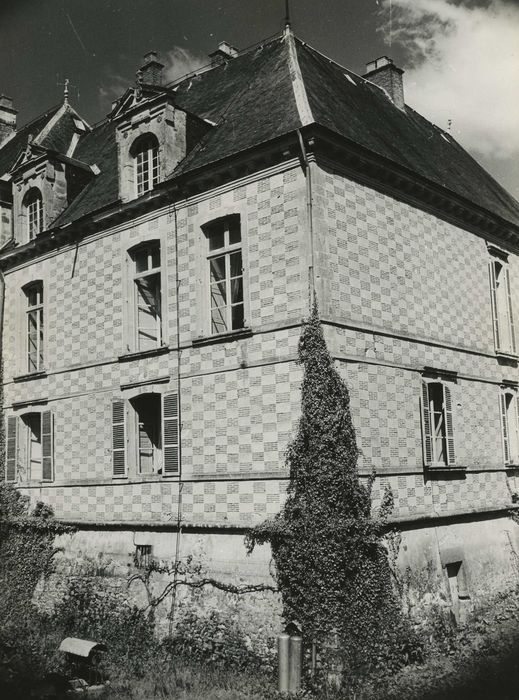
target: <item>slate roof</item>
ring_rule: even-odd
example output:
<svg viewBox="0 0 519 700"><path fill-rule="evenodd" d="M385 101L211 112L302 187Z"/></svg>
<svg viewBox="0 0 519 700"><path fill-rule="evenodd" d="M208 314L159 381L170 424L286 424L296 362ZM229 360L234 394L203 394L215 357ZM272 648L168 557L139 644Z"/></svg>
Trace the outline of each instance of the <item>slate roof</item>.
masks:
<svg viewBox="0 0 519 700"><path fill-rule="evenodd" d="M294 56L297 61L313 122L338 136L366 149L484 208L519 227L519 204L449 135L422 117L407 105L404 112L395 107L382 90L325 57L294 36L274 38L224 63L187 77L165 91L172 95L176 106L216 124L178 166L170 177L191 172L301 128L303 123L294 94ZM118 200L118 172L114 122L106 120L81 138L73 157L101 170L56 221L56 225L67 223ZM24 139L16 137L0 151L0 175L13 160L13 151L24 147L29 129ZM59 144L61 137L51 131L48 136ZM51 118L47 112L40 120Z"/></svg>
<svg viewBox="0 0 519 700"><path fill-rule="evenodd" d="M4 144L0 149L0 176L9 172L22 152L24 152L27 146L29 135L34 137L40 133L45 126L61 107L61 105L57 105L27 124L17 131L15 135Z"/></svg>

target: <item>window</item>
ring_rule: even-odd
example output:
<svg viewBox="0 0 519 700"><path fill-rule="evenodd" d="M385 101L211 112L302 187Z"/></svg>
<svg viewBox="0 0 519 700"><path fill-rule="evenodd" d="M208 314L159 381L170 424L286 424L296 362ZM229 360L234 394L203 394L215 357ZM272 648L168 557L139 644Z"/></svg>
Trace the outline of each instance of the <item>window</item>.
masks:
<svg viewBox="0 0 519 700"><path fill-rule="evenodd" d="M27 479L39 481L54 481L54 419L51 411L43 411L41 412L30 412L20 416L9 416L7 420L7 444L6 481L16 481L20 469Z"/></svg>
<svg viewBox="0 0 519 700"><path fill-rule="evenodd" d="M491 304L493 320L494 336L496 350L506 353L516 354L516 344L511 295L509 269L505 257L502 259L494 258L490 261L489 268L491 295Z"/></svg>
<svg viewBox="0 0 519 700"><path fill-rule="evenodd" d="M43 202L40 190L36 188L31 188L27 193L24 199L24 203L27 225L28 237L29 241L34 239L43 229Z"/></svg>
<svg viewBox="0 0 519 700"><path fill-rule="evenodd" d="M26 310L26 337L27 359L27 372L37 372L43 370L43 351L44 329L43 306L43 286L42 282L35 282L24 288L27 303Z"/></svg>
<svg viewBox="0 0 519 700"><path fill-rule="evenodd" d="M422 420L424 461L426 466L433 467L451 466L455 464L451 389L445 383L438 381L424 381L422 383Z"/></svg>
<svg viewBox="0 0 519 700"><path fill-rule="evenodd" d="M504 461L506 465L515 464L519 464L519 405L516 392L510 389L503 389L500 393L500 408Z"/></svg>
<svg viewBox="0 0 519 700"><path fill-rule="evenodd" d="M210 303L211 333L216 334L244 328L244 299L240 220L239 215L233 215L207 225L203 228L208 240L208 256Z"/></svg>
<svg viewBox="0 0 519 700"><path fill-rule="evenodd" d="M134 560L134 564L136 568L145 569L151 565L152 561L152 545L146 544L136 544L135 547Z"/></svg>
<svg viewBox="0 0 519 700"><path fill-rule="evenodd" d="M135 414L136 424L137 454L137 473L160 473L162 468L161 404L161 397L157 394L146 394L137 397L131 401Z"/></svg>
<svg viewBox="0 0 519 700"><path fill-rule="evenodd" d="M176 393L171 392L162 395L154 393L140 394L127 402L123 399L114 399L112 406L112 457L113 477L126 477L130 466L134 468L135 474L161 474L165 476L177 475L179 471L180 459L178 397Z"/></svg>
<svg viewBox="0 0 519 700"><path fill-rule="evenodd" d="M131 153L134 159L135 167L135 179L137 196L140 196L151 190L159 182L159 150L157 138L152 134L148 134L137 139L132 149Z"/></svg>
<svg viewBox="0 0 519 700"><path fill-rule="evenodd" d="M138 351L145 351L159 347L162 342L161 297L161 275L160 242L154 242L135 249L132 253L134 268L134 293L135 323L136 333L135 346Z"/></svg>

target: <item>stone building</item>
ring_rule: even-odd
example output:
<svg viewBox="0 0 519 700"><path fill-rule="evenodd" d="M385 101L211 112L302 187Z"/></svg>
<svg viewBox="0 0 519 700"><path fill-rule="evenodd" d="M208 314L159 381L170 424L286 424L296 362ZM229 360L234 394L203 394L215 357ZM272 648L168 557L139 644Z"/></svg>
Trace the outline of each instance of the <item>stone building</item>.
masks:
<svg viewBox="0 0 519 700"><path fill-rule="evenodd" d="M7 443L4 479L53 507L56 516L79 527L65 544L69 552L103 553L124 562L134 556L172 559L177 549L183 555L201 544L212 570L249 579L268 576L268 551L245 558L244 529L278 512L287 483L284 453L299 416L301 369L296 361L301 322L308 312L311 287L315 289L328 346L350 390L364 478L375 468L374 509L387 483L396 498L393 516L403 534L398 560L418 595L437 584L457 612L464 601L511 584L517 575L518 531L511 517L519 475L518 354L513 321L519 317L519 205L451 136L404 104L403 72L384 56L369 64L364 78L346 70L286 31L282 35L241 53L222 42L207 68L165 87L158 55L148 54L137 78L102 122L91 128L66 101L17 131L11 101L0 97L0 168L1 268L5 290L3 329L3 383Z"/></svg>

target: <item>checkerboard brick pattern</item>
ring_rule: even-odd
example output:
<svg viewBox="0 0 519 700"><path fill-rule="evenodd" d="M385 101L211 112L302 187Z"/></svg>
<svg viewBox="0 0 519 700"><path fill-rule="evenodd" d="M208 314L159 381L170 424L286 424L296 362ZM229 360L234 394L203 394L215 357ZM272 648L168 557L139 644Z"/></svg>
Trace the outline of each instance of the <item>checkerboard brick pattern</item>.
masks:
<svg viewBox="0 0 519 700"><path fill-rule="evenodd" d="M319 232L318 274L323 278L325 287L323 311L336 317L354 319L399 331L492 350L493 341L488 274L488 254L484 240L420 210L337 175L322 172L315 185L318 196L315 219Z"/></svg>
<svg viewBox="0 0 519 700"><path fill-rule="evenodd" d="M307 308L307 271L305 182L299 168L225 191L183 209L167 211L153 220L137 222L6 276L5 351L5 404L47 398L56 418L55 484L27 490L33 497L50 501L59 517L132 522L176 520L179 483L158 477L142 483L133 473L129 482L111 481L111 402L124 385L170 377L168 388L173 389L180 371L182 415L182 512L185 523L255 523L279 511L286 489L285 450L295 430L300 412L301 369L295 361L300 328L275 328L288 322L297 325ZM324 329L331 352L356 358L336 363L350 390L352 411L361 453L361 471L378 470L373 492L375 507L387 482L395 496L395 517L442 514L508 504L519 485L519 477L503 470L498 394L502 379L519 379L518 366L498 362L494 356L487 272L488 255L484 241L443 221L334 175L322 173L315 181L316 269L322 316L385 329L385 333L327 325ZM207 327L207 295L203 285L208 266L201 225L231 212L241 215L250 325L259 332L247 338L215 344L191 344ZM141 241L160 238L164 288L164 337L174 347L177 324L175 225L178 229L178 296L181 351L118 363L116 358L127 350L127 300L133 289L128 250ZM424 478L419 402L421 377L419 370L427 365L465 375L452 384L457 462L469 470L458 478ZM10 379L20 373L21 287L34 278L45 280L47 378L13 384ZM511 277L514 303L519 314L519 261L511 255ZM436 342L425 343L391 335L391 330ZM443 343L480 349L480 353L439 346Z"/></svg>

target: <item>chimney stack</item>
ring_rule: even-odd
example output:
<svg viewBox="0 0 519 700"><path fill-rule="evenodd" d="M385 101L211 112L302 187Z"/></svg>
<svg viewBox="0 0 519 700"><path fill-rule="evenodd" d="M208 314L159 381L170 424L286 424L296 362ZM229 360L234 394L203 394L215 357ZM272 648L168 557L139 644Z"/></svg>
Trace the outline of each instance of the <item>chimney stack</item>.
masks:
<svg viewBox="0 0 519 700"><path fill-rule="evenodd" d="M17 110L14 109L12 99L4 95L0 95L0 145L4 143L16 130L16 120Z"/></svg>
<svg viewBox="0 0 519 700"><path fill-rule="evenodd" d="M213 65L218 65L238 56L238 50L226 42L224 41L219 43L218 47L216 50L209 54Z"/></svg>
<svg viewBox="0 0 519 700"><path fill-rule="evenodd" d="M144 84L161 86L163 82L163 74L164 64L161 63L158 58L158 53L155 51L151 51L144 55L144 62L137 73L137 81Z"/></svg>
<svg viewBox="0 0 519 700"><path fill-rule="evenodd" d="M386 56L382 56L366 64L366 72L363 77L371 82L384 89L392 101L400 110L405 111L403 81L402 76L405 71L395 66L392 59Z"/></svg>

